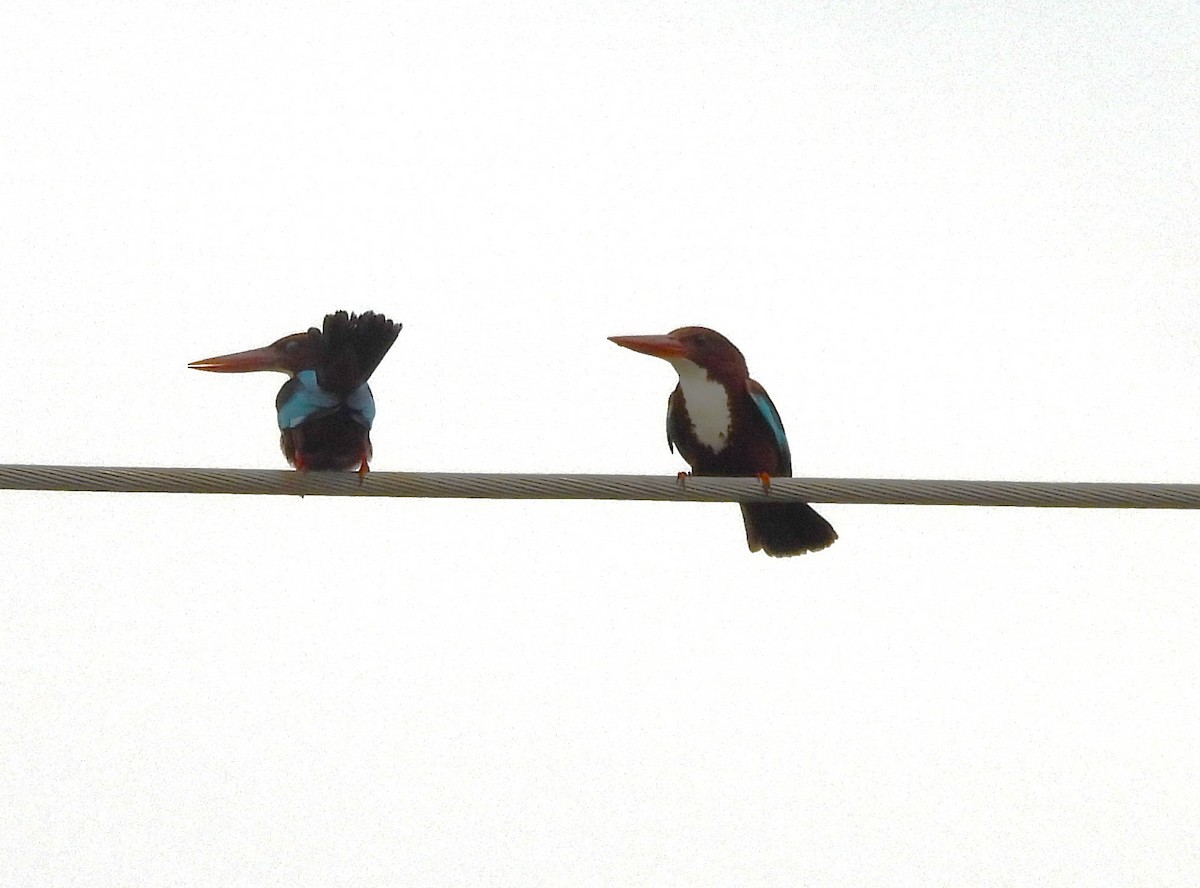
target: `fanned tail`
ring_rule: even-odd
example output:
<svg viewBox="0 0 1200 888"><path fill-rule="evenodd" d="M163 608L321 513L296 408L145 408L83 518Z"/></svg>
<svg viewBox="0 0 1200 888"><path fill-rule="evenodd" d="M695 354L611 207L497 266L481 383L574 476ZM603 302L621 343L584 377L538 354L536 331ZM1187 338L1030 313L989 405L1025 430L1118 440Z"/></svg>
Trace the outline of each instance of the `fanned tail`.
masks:
<svg viewBox="0 0 1200 888"><path fill-rule="evenodd" d="M762 550L769 556L778 557L797 555L826 548L837 539L837 534L831 525L810 506L804 503L782 503L778 504L744 503L741 505L749 548L752 552Z"/></svg>
<svg viewBox="0 0 1200 888"><path fill-rule="evenodd" d="M327 391L343 396L347 396L366 383L398 337L402 324L388 320L384 315L369 311L359 314L338 311L325 317L322 334L322 357L316 370L318 384Z"/></svg>

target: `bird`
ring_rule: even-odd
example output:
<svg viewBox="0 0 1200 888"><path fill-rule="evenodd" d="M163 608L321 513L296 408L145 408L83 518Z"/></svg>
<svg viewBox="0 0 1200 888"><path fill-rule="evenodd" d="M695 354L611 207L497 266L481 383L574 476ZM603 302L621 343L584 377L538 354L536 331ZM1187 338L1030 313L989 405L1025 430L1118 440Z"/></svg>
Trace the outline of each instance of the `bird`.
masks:
<svg viewBox="0 0 1200 888"><path fill-rule="evenodd" d="M281 448L287 461L299 471L358 470L361 479L368 471L373 452L369 434L376 412L374 399L367 381L396 340L403 325L374 312L350 313L343 310L326 315L322 327L284 337L265 347L189 362L190 369L231 373L262 371L282 372L290 376L275 398Z"/></svg>
<svg viewBox="0 0 1200 888"><path fill-rule="evenodd" d="M792 476L791 454L781 418L764 387L749 376L745 356L726 337L709 328L688 325L664 335L609 336L609 340L620 346L670 362L680 378L668 401L666 427L669 449L678 450L696 476L758 476L769 494L770 478ZM743 503L741 507L749 550L777 557L797 555L826 548L837 539L837 533L825 519L805 502Z"/></svg>

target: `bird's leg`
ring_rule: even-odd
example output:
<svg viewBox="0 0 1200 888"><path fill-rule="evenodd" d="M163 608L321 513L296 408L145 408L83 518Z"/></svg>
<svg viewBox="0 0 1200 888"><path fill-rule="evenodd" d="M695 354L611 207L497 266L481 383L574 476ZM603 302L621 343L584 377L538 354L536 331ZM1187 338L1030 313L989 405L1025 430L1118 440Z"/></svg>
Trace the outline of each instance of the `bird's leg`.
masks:
<svg viewBox="0 0 1200 888"><path fill-rule="evenodd" d="M365 451L361 459L361 464L357 471L360 487L364 482L366 475L369 471L368 460Z"/></svg>
<svg viewBox="0 0 1200 888"><path fill-rule="evenodd" d="M686 480L692 473L684 471L677 472L677 484L682 488L686 488Z"/></svg>
<svg viewBox="0 0 1200 888"><path fill-rule="evenodd" d="M303 456L298 450L294 455L293 460L293 465L298 472L303 472L307 471L307 466Z"/></svg>
<svg viewBox="0 0 1200 888"><path fill-rule="evenodd" d="M760 472L757 476L762 485L764 494L769 495L771 491L771 475L767 472Z"/></svg>

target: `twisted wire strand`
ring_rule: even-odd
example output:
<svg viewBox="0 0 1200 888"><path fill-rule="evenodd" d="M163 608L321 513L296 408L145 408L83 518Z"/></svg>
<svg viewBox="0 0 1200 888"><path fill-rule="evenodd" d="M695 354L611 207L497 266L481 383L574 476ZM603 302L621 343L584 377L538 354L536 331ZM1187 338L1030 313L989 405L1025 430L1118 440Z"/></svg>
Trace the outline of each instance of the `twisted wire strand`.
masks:
<svg viewBox="0 0 1200 888"><path fill-rule="evenodd" d="M786 502L1100 508L1200 509L1200 484L1161 484L1066 482L1001 482L957 480L774 478L768 495L756 478L721 478L689 476L682 484L675 476L571 474L498 474L371 472L361 481L356 473L197 468L0 465L0 489L59 491L188 493L311 496L367 496L490 499L566 499L716 502Z"/></svg>

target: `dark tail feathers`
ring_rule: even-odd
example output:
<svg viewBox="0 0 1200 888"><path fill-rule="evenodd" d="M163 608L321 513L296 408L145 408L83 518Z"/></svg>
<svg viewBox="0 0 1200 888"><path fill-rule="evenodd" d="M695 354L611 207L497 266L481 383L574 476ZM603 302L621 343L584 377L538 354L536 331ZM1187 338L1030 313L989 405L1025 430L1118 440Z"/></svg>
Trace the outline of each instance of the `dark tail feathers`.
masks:
<svg viewBox="0 0 1200 888"><path fill-rule="evenodd" d="M741 504L749 549L753 551L764 550L768 556L779 557L797 555L826 548L837 539L837 534L829 523L806 503L750 504Z"/></svg>
<svg viewBox="0 0 1200 888"><path fill-rule="evenodd" d="M318 384L325 390L345 396L350 394L366 382L398 337L402 325L372 311L365 312L360 315L340 311L325 316L322 334L322 357L317 369Z"/></svg>

